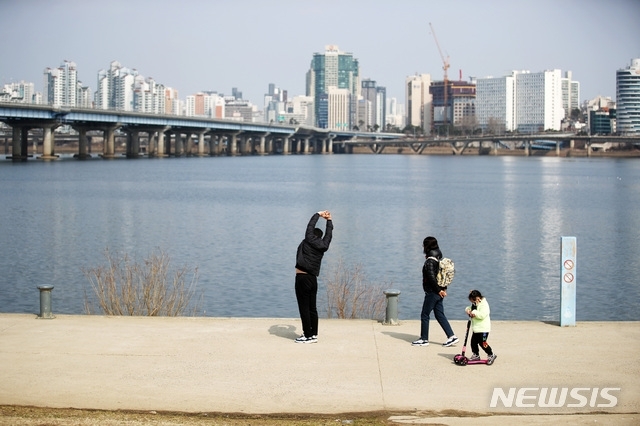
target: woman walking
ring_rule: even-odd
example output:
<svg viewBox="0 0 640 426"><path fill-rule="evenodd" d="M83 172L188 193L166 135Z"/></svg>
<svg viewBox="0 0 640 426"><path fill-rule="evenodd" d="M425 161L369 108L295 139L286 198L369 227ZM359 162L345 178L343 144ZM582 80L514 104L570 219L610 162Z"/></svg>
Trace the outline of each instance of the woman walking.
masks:
<svg viewBox="0 0 640 426"><path fill-rule="evenodd" d="M456 344L459 340L455 335L445 315L444 311L443 300L447 295L446 288L440 287L437 282L437 276L439 269L439 261L443 257L435 237L429 236L423 240L423 251L426 258L422 270L422 274L423 278L422 283L425 294L421 315L421 327L420 338L411 344L415 346L428 346L429 342L429 331L430 313L433 311L435 317L438 322L447 336L447 340L442 345L448 347Z"/></svg>

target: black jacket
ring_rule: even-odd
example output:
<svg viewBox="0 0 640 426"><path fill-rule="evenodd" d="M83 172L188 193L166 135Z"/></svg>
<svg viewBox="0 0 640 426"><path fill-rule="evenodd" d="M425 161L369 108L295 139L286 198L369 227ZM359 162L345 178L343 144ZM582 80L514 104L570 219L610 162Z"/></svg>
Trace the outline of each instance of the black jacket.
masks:
<svg viewBox="0 0 640 426"><path fill-rule="evenodd" d="M304 240L299 245L297 249L296 264L296 268L313 275L318 276L320 272L321 262L324 254L329 248L332 237L333 224L331 220L327 220L325 233L322 238L317 237L313 232L320 217L316 212L311 218L307 226Z"/></svg>
<svg viewBox="0 0 640 426"><path fill-rule="evenodd" d="M426 253L426 258L422 269L423 281L423 290L426 292L435 293L439 293L443 288L437 285L437 275L439 271L439 261L442 257L442 252L438 249L434 249ZM437 261L433 259L433 258L439 259Z"/></svg>

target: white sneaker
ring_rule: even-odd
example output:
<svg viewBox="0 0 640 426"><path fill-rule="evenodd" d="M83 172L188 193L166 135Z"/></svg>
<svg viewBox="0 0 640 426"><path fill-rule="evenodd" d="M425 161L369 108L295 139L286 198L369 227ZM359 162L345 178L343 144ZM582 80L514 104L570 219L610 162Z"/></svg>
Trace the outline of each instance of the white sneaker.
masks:
<svg viewBox="0 0 640 426"><path fill-rule="evenodd" d="M430 343L426 340L420 339L417 340L412 342L412 345L415 346L428 346L429 344Z"/></svg>
<svg viewBox="0 0 640 426"><path fill-rule="evenodd" d="M294 342L297 343L317 343L317 338L318 337L314 336L308 338L303 335L297 338L296 338Z"/></svg>
<svg viewBox="0 0 640 426"><path fill-rule="evenodd" d="M443 344L444 347L448 347L458 343L459 339L454 335L453 335L444 343Z"/></svg>

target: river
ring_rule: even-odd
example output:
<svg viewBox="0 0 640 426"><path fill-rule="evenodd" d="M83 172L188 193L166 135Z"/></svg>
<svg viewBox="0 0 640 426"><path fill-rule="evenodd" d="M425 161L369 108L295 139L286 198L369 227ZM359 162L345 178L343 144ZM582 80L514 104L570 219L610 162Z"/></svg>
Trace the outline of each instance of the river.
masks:
<svg viewBox="0 0 640 426"><path fill-rule="evenodd" d="M640 280L640 162L636 159L530 157L392 155L358 155L354 154L144 159L31 161L24 163L0 162L0 219L3 226L0 253L0 312L39 313L38 285L53 284L52 309L57 314L84 314L85 294L92 292L83 270L105 264L104 251L124 252L141 259L160 248L170 256L172 264L198 268L198 290L203 297L199 315L222 317L298 317L293 288L295 253L311 214L328 208L334 216L334 237L321 269L319 294L321 316L326 310L324 282L340 261L349 266L359 266L371 284L400 290L399 319L419 319L421 304L422 239L430 234L438 238L443 254L456 262L456 276L444 305L450 319L463 319L468 290L479 289L490 301L493 319L558 321L560 297L560 240L563 235L577 237L577 320L639 320Z"/></svg>

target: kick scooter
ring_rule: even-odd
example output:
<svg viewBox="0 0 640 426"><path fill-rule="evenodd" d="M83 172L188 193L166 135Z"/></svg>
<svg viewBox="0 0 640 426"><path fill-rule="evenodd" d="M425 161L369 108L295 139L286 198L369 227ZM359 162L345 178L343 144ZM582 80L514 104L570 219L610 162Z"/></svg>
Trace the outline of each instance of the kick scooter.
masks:
<svg viewBox="0 0 640 426"><path fill-rule="evenodd" d="M470 328L471 322L470 318L467 323L467 327L463 346L462 353L454 356L453 360L456 365L467 366L465 365L484 364L491 365L493 362L489 363L488 360L470 360L465 356L466 346Z"/></svg>

